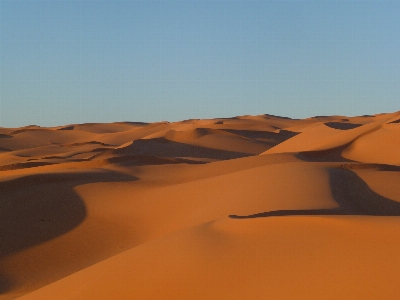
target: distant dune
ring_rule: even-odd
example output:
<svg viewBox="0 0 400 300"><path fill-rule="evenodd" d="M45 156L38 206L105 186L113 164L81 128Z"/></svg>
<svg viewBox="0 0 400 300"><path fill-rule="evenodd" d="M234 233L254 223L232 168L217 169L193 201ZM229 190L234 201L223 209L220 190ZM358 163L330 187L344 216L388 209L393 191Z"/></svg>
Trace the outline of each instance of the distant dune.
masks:
<svg viewBox="0 0 400 300"><path fill-rule="evenodd" d="M31 126L20 128L0 128L0 299L42 300L113 299L400 299L399 271L400 265L400 112L370 116L349 117L341 116L323 116L298 120L270 115L248 116L221 119L150 123L123 122L106 124L73 124L50 128Z"/></svg>

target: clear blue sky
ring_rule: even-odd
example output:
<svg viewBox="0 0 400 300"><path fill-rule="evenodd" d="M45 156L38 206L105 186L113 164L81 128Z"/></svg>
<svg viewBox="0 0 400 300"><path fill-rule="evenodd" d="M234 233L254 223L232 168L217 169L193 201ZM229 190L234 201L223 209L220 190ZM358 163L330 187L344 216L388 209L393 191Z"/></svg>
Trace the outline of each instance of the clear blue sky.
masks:
<svg viewBox="0 0 400 300"><path fill-rule="evenodd" d="M0 76L0 127L14 127L32 124L46 126L90 122L182 120L192 118L211 118L264 113L300 118L318 115L358 115L400 111L400 1L136 1L36 1L0 0Z"/></svg>

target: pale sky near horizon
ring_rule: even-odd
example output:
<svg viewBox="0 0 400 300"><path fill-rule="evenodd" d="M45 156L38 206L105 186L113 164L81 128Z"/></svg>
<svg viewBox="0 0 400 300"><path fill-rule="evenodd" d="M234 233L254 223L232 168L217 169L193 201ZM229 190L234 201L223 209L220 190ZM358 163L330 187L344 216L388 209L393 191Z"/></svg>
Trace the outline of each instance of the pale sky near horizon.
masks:
<svg viewBox="0 0 400 300"><path fill-rule="evenodd" d="M47 126L92 122L138 121L152 122L165 120L172 121L194 118L212 118L245 115L273 114L294 118L302 118L320 115L356 115L400 111L400 1L142 1L72 1L62 0L42 1L0 0L0 127L17 127L32 124Z"/></svg>

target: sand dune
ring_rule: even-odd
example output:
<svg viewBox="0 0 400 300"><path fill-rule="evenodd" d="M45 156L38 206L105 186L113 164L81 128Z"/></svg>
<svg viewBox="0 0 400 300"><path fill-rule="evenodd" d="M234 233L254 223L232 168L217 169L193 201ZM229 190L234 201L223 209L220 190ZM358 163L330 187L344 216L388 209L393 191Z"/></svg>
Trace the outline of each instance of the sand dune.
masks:
<svg viewBox="0 0 400 300"><path fill-rule="evenodd" d="M397 233L400 229L400 154L400 112L370 116L321 116L300 120L268 115L174 122L145 123L123 122L104 124L72 124L51 128L32 126L20 128L0 128L0 299L379 299L396 299L400 297L398 283L400 240Z"/></svg>

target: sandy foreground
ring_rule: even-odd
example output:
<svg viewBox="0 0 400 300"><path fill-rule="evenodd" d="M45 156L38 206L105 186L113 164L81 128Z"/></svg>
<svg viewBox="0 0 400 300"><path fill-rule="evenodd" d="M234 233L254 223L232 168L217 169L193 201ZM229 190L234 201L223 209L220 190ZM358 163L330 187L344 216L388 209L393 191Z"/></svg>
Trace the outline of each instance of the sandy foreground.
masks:
<svg viewBox="0 0 400 300"><path fill-rule="evenodd" d="M188 120L179 122L88 124L69 125L50 128L31 126L20 128L0 128L0 299L48 300L97 299L400 299L400 112L356 117L323 116L299 120L266 115L206 120Z"/></svg>

